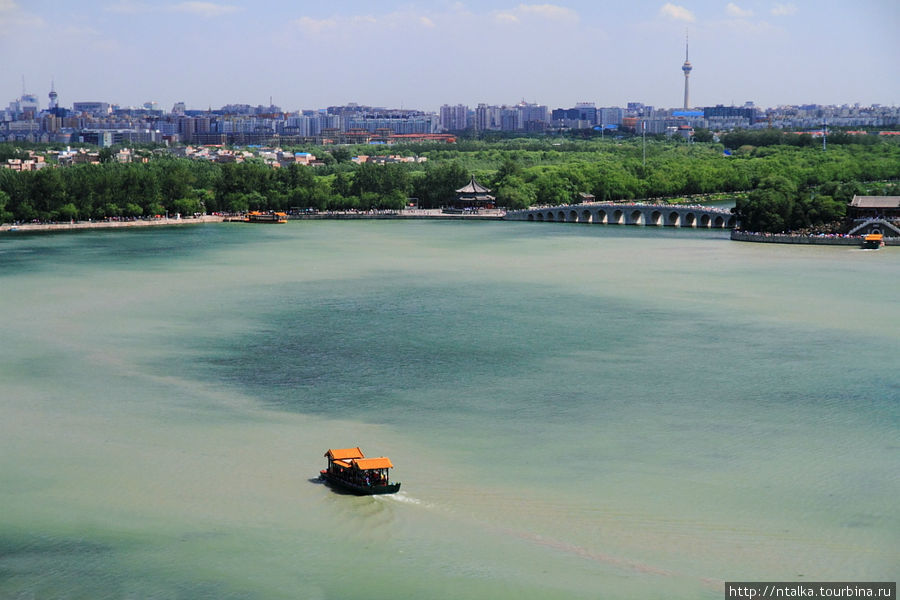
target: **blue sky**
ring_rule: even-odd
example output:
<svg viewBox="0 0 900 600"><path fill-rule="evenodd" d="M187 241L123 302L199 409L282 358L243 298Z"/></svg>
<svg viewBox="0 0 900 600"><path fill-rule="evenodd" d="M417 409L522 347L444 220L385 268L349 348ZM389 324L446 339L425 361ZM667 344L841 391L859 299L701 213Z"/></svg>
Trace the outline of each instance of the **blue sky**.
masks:
<svg viewBox="0 0 900 600"><path fill-rule="evenodd" d="M759 106L807 103L900 105L900 3L896 0L709 0L505 2L496 0L459 2L232 0L0 0L0 106L22 94L22 83L45 104L52 79L64 107L75 101L106 101L127 106L154 100L167 109L180 100L190 108L217 108L227 103L268 104L270 98L287 111L350 103L435 110L442 104L511 104L523 100L564 108L585 100L609 107L635 101L662 107L682 105L685 31L690 31L691 103L697 106L754 102Z"/></svg>

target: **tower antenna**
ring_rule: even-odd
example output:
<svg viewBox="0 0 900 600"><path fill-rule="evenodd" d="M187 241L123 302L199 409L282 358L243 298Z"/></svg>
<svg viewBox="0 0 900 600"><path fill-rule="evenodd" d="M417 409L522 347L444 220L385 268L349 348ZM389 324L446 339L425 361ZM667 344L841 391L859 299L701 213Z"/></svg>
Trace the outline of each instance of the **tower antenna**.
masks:
<svg viewBox="0 0 900 600"><path fill-rule="evenodd" d="M685 79L684 90L684 102L683 106L684 110L688 110L690 105L689 84L689 77L693 67L692 66L689 60L689 46L688 31L686 28L685 43L685 61L681 68L684 74Z"/></svg>

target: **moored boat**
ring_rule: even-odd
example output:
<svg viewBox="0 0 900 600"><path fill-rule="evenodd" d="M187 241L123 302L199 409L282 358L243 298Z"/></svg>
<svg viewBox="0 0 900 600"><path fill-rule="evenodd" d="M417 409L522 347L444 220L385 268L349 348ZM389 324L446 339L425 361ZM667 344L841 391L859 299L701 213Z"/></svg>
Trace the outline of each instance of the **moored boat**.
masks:
<svg viewBox="0 0 900 600"><path fill-rule="evenodd" d="M868 234L863 238L862 245L862 249L878 249L884 246L883 234Z"/></svg>
<svg viewBox="0 0 900 600"><path fill-rule="evenodd" d="M320 471L320 478L329 483L358 495L392 494L398 491L401 486L400 482L391 483L389 472L393 465L388 457L366 458L364 454L359 447L342 449L329 449L324 455L328 460L327 468Z"/></svg>
<svg viewBox="0 0 900 600"><path fill-rule="evenodd" d="M245 217L245 222L252 223L287 223L287 214L283 212L270 212L252 211Z"/></svg>

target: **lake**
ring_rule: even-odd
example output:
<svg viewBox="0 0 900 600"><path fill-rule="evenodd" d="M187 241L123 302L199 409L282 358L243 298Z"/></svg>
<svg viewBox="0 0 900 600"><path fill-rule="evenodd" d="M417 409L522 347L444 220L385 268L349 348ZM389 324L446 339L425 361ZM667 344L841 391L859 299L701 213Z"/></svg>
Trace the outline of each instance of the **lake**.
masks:
<svg viewBox="0 0 900 600"><path fill-rule="evenodd" d="M731 243L728 232L551 223L388 221L304 221L275 226L225 225L0 236L0 598L218 599L477 598L722 598L725 581L895 581L900 570L900 396L897 250ZM336 493L316 480L326 449L354 446L392 459L400 494L360 498Z"/></svg>

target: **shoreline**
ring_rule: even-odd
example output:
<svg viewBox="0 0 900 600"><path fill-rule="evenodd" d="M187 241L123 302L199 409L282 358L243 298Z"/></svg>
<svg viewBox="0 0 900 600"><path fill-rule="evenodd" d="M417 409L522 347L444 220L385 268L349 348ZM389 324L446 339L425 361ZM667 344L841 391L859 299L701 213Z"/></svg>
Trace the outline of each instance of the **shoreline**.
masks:
<svg viewBox="0 0 900 600"><path fill-rule="evenodd" d="M26 232L62 231L92 229L102 229L132 227L164 226L187 225L209 223L219 223L224 221L225 217L214 215L207 215L199 217L177 218L166 218L147 220L142 219L123 221L78 221L66 223L37 223L13 224L0 224L0 232Z"/></svg>
<svg viewBox="0 0 900 600"><path fill-rule="evenodd" d="M197 217L125 220L127 221L81 221L66 223L52 223L0 224L0 233L17 233L44 232L162 226L194 225L235 221L235 217L216 215L205 215ZM288 220L361 220L365 219L382 220L394 219L401 220L505 220L505 213L501 211L485 211L481 213L458 214L444 213L437 209L413 209L397 211L375 212L332 212L291 215ZM730 240L743 242L806 245L860 246L863 236L842 237L814 236L794 234L771 234L755 233L731 230ZM900 237L884 237L885 246L900 246Z"/></svg>
<svg viewBox="0 0 900 600"><path fill-rule="evenodd" d="M243 222L243 217L215 215L205 215L200 217L166 218L148 220L142 219L119 221L79 221L67 223L50 223L0 224L0 233L17 233L136 227L190 225L209 223ZM396 211L374 212L330 212L290 215L287 220L324 220L387 219L410 220L417 219L446 220L503 220L505 211L495 210L464 214L444 213L439 209L411 209Z"/></svg>
<svg viewBox="0 0 900 600"><path fill-rule="evenodd" d="M759 243L777 243L784 244L817 245L851 246L859 247L863 240L863 236L855 236L835 237L793 234L776 234L754 233L732 230L730 237L732 241ZM884 237L885 246L900 246L900 237Z"/></svg>

